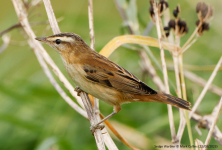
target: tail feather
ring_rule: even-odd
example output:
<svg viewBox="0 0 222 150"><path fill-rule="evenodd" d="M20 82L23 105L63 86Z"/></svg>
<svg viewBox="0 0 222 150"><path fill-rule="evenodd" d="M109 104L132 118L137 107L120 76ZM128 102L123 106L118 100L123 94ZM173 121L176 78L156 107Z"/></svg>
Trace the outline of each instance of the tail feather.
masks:
<svg viewBox="0 0 222 150"><path fill-rule="evenodd" d="M151 102L156 102L169 104L183 109L190 110L192 109L188 108L191 106L190 102L187 101L177 97L173 96L172 95L161 92L157 92L159 93L145 96L144 95L138 96L140 97L140 101Z"/></svg>

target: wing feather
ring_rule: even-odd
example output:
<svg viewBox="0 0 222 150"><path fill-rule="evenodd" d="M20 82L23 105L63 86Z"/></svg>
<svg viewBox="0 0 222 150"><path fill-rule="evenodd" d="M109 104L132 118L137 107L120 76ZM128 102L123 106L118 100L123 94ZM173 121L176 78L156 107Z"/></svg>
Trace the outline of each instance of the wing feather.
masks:
<svg viewBox="0 0 222 150"><path fill-rule="evenodd" d="M90 81L108 87L114 88L122 92L130 93L133 94L144 95L157 94L157 92L141 81L135 76L126 70L115 63L111 61L105 57L97 53L95 54L94 52L94 57L89 58L87 62L84 63L83 70L85 71L86 75L85 77ZM97 65L92 64L93 60L95 62L96 60Z"/></svg>

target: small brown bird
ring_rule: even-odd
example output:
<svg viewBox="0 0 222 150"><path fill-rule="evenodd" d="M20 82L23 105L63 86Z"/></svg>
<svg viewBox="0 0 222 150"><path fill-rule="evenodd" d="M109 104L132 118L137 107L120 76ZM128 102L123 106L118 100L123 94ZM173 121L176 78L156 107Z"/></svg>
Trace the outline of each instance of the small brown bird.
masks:
<svg viewBox="0 0 222 150"><path fill-rule="evenodd" d="M121 109L121 104L131 102L156 102L170 104L177 107L189 110L190 103L182 99L165 93L156 91L151 88L147 85L141 81L135 76L126 70L110 60L90 48L79 35L72 33L62 33L46 37L40 37L35 39L47 44L56 50L60 55L63 61L66 70L71 78L75 83L78 86L84 91L89 94L97 98L106 102L114 107L114 111L109 115L91 128L95 129L104 121L120 111Z"/></svg>

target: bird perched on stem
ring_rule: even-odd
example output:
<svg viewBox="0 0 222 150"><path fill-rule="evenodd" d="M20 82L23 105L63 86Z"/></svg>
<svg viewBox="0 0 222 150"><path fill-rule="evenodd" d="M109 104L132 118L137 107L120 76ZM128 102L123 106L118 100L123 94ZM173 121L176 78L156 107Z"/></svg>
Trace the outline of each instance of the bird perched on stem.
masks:
<svg viewBox="0 0 222 150"><path fill-rule="evenodd" d="M121 104L131 102L156 102L170 104L177 107L189 110L190 103L182 99L165 93L156 91L141 81L135 76L126 70L110 60L90 48L79 35L72 33L61 33L46 37L39 37L35 39L42 42L47 44L56 50L60 55L64 64L66 70L71 78L79 88L76 89L78 93L82 90L91 95L113 106L114 108L113 112L102 120L96 124L91 127L91 131L98 127L100 123L101 123L120 111L121 109Z"/></svg>

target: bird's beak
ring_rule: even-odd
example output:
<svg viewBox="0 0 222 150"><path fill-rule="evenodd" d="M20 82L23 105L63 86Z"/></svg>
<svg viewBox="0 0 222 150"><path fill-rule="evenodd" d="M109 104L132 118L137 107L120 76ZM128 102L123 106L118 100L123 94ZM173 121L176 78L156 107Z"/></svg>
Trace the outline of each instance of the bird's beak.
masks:
<svg viewBox="0 0 222 150"><path fill-rule="evenodd" d="M47 43L49 41L45 38L47 37L36 37L35 39L42 42Z"/></svg>

